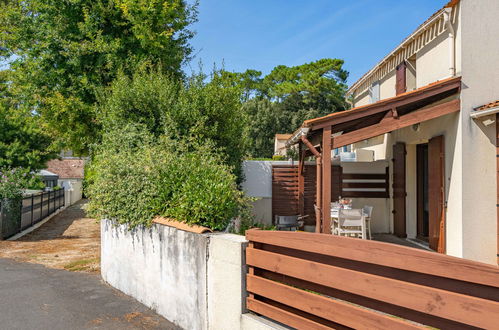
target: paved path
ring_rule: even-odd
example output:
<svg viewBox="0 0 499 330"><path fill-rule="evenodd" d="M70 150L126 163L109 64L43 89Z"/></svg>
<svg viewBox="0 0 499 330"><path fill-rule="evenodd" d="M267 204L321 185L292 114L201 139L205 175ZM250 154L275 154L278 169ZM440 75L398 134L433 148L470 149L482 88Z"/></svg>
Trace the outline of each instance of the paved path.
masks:
<svg viewBox="0 0 499 330"><path fill-rule="evenodd" d="M51 268L65 269L75 271L91 272L98 273L100 261L100 224L94 219L87 217L85 210L86 200L81 200L76 204L68 207L37 229L15 241L0 241L0 258L10 258L20 261L41 264Z"/></svg>
<svg viewBox="0 0 499 330"><path fill-rule="evenodd" d="M99 275L94 274L71 272L55 269L50 269L40 265L28 263L22 263L8 259L0 259L0 329L35 329L39 330L80 329L177 329L175 326L138 302L103 283Z"/></svg>

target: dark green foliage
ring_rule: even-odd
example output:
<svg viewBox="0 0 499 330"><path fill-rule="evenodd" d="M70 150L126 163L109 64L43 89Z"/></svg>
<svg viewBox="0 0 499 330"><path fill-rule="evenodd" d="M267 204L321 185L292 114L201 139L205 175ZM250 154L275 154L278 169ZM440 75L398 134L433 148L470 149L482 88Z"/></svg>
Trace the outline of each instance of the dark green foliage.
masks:
<svg viewBox="0 0 499 330"><path fill-rule="evenodd" d="M110 88L101 98L103 103L99 108L99 119L107 131L126 123L142 123L154 137L166 136L173 141L193 141L212 144L219 150L223 160L234 169L234 173L239 176L241 163L246 151L246 143L244 137L244 131L246 124L246 117L241 109L240 94L239 88L228 86L227 79L216 72L209 83L205 82L205 75L196 75L187 80L187 84L181 83L170 75L155 70L141 69L131 78L121 74Z"/></svg>
<svg viewBox="0 0 499 330"><path fill-rule="evenodd" d="M344 96L348 74L342 67L344 61L337 59L322 59L317 61L293 67L289 67L282 65L275 67L270 74L262 78L260 71L248 70L243 73L224 73L232 82L242 90L245 109L249 118L249 124L246 132L250 142L249 152L251 157L271 157L273 153L274 137L276 133L292 133L306 120L346 109L346 104Z"/></svg>
<svg viewBox="0 0 499 330"><path fill-rule="evenodd" d="M16 99L38 112L45 123L68 148L80 153L86 152L89 144L99 139L100 125L96 120L97 110L95 106L99 90L112 82L120 71L128 76L145 63L159 67L177 77L181 76L181 66L191 53L188 41L194 34L187 28L196 18L196 4L190 5L183 0L152 0L148 1L130 0L33 0L19 1L12 0L0 2L0 58L12 60L10 66L12 83L9 88Z"/></svg>
<svg viewBox="0 0 499 330"><path fill-rule="evenodd" d="M0 102L0 168L5 167L22 167L34 170L40 169L45 167L45 163L56 156L51 146L52 141L49 135L42 128L38 117L25 111L19 109L15 111L9 109Z"/></svg>

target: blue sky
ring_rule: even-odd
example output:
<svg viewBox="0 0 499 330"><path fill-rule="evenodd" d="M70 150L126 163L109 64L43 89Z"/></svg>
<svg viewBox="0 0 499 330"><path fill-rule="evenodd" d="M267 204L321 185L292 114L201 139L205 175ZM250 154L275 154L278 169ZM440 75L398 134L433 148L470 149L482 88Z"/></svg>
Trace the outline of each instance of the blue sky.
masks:
<svg viewBox="0 0 499 330"><path fill-rule="evenodd" d="M297 65L328 57L345 59L345 67L350 73L349 84L354 82L394 48L432 14L445 5L448 0L310 0L200 0L199 20L192 28L198 33L192 41L196 58L190 65L197 69L197 62L201 60L205 70L209 70L215 62L219 68L223 62L226 70L233 71L243 71L249 68L259 70L266 74L277 65L283 64L289 66Z"/></svg>

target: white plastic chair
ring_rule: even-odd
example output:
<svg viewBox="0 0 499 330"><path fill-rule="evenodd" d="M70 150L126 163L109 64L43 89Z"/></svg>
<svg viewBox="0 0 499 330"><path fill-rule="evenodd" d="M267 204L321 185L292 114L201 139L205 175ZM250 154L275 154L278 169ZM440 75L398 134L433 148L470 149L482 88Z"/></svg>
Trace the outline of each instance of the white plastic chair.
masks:
<svg viewBox="0 0 499 330"><path fill-rule="evenodd" d="M373 206L371 206L365 205L363 209L363 213L365 218L368 235L370 240L372 239L371 230L371 219L373 210Z"/></svg>
<svg viewBox="0 0 499 330"><path fill-rule="evenodd" d="M355 237L366 239L366 233L365 218L361 209L341 209L339 213L339 219L337 228L335 230L335 234L340 236L344 236Z"/></svg>
<svg viewBox="0 0 499 330"><path fill-rule="evenodd" d="M335 203L331 203L331 231L334 235L336 229L338 226L338 222L340 206L339 205L335 205Z"/></svg>

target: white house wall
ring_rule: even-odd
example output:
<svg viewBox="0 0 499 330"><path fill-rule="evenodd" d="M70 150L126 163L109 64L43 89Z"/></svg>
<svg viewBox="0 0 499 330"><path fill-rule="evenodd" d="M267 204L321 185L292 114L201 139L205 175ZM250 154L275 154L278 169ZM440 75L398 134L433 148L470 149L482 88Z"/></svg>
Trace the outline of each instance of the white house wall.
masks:
<svg viewBox="0 0 499 330"><path fill-rule="evenodd" d="M454 174L456 166L459 167L460 156L457 157L457 164L456 161L456 151L459 155L459 150L456 146L456 136L458 132L458 114L450 114L439 118L421 123L417 131L410 127L405 128L392 132L389 139L387 154L392 158L392 144L398 142L402 142L406 143L407 156L406 157L406 189L407 193L406 202L406 224L407 234L409 238L414 238L417 234L417 191L416 158L416 145L428 142L430 138L441 135L444 135L445 151L445 194L448 205L446 213L447 250L447 254L457 256L461 256L462 237L461 236L459 211L461 202L460 195L461 186L460 177ZM393 227L393 215L391 215L391 221ZM391 202L391 207L393 210L393 202Z"/></svg>
<svg viewBox="0 0 499 330"><path fill-rule="evenodd" d="M436 38L420 51L416 55L416 82L417 88L422 87L434 82L450 77L449 66L449 52L448 33L444 33Z"/></svg>
<svg viewBox="0 0 499 330"><path fill-rule="evenodd" d="M462 0L461 4L462 70L462 78L463 86L461 94L462 109L461 114L463 139L462 140L462 175L463 189L462 193L463 237L463 244L462 251L463 257L489 263L496 264L497 243L496 170L495 125L485 126L478 121L471 120L469 116L473 108L490 102L499 99L499 0Z"/></svg>

